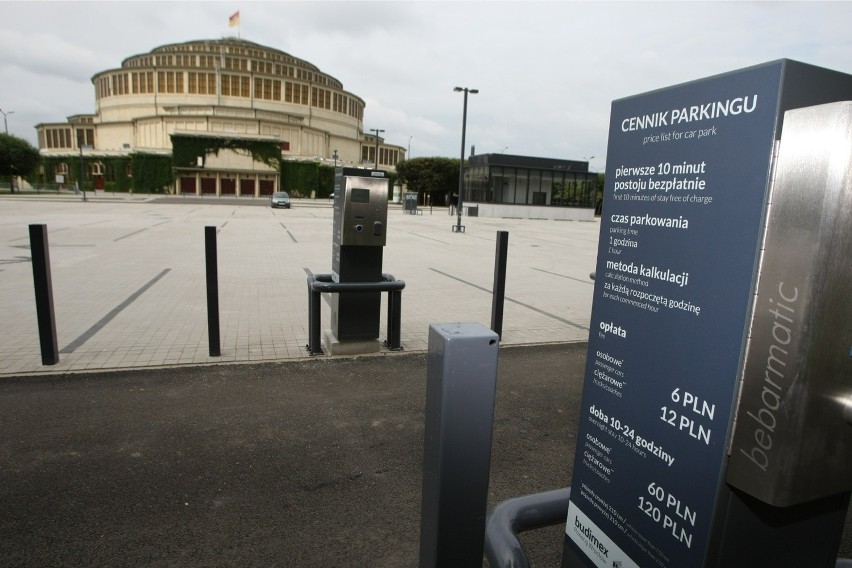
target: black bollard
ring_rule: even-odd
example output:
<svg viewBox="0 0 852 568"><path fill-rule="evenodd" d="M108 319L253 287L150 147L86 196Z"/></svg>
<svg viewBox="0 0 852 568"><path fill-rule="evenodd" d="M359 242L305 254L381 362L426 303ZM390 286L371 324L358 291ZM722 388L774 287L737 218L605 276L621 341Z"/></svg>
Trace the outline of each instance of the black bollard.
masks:
<svg viewBox="0 0 852 568"><path fill-rule="evenodd" d="M54 365L59 362L51 277L47 229L47 225L29 225L29 231L38 325L42 363L44 365Z"/></svg>
<svg viewBox="0 0 852 568"><path fill-rule="evenodd" d="M217 255L216 226L205 226L205 245L206 267L208 324L209 356L220 356L219 302L218 297Z"/></svg>
<svg viewBox="0 0 852 568"><path fill-rule="evenodd" d="M497 236L495 258L494 281L492 300L492 311L491 328L502 340L502 334L504 303L507 261L508 241L509 233L506 231L498 231Z"/></svg>

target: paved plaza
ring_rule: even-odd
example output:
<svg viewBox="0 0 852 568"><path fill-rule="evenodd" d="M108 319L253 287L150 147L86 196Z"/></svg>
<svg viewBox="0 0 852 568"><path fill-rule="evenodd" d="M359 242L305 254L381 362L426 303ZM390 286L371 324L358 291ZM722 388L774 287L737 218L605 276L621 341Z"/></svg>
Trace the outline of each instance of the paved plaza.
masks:
<svg viewBox="0 0 852 568"><path fill-rule="evenodd" d="M332 209L330 200L295 200L291 210L271 209L266 199L162 198L102 195L85 202L74 196L8 196L0 199L0 315L3 340L0 344L0 375L13 375L211 363L307 359L308 311L307 275L331 272ZM464 217L465 233L451 232L456 220L444 207L418 215L405 214L397 206L390 209L383 270L406 282L402 297L402 348L408 352L426 351L429 323L480 322L490 326L496 233L501 230L509 231L508 265L502 344L513 345L583 341L587 340L593 288L589 275L595 268L599 223L497 218ZM41 364L28 230L30 224L47 224L60 363L48 367ZM204 226L217 226L221 356L209 357L204 246ZM386 298L383 294L380 339L386 339ZM323 328L329 328L329 298L322 305Z"/></svg>

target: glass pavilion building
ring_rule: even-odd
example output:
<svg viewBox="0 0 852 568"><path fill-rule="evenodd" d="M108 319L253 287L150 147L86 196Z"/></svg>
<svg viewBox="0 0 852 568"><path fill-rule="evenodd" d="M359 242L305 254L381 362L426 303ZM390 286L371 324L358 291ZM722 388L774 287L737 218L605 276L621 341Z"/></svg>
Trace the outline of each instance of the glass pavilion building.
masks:
<svg viewBox="0 0 852 568"><path fill-rule="evenodd" d="M595 217L597 173L588 171L588 162L499 154L475 155L470 157L465 172L463 207L471 214L490 217L511 217L577 220L590 220Z"/></svg>

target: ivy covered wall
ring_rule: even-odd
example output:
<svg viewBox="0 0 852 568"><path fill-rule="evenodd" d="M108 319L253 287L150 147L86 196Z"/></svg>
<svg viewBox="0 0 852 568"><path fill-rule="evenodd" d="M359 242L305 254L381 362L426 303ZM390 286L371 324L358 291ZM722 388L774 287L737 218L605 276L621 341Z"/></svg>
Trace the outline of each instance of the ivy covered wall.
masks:
<svg viewBox="0 0 852 568"><path fill-rule="evenodd" d="M172 157L152 154L133 153L131 157L132 177L132 191L143 193L165 193L166 188L173 185L174 177L173 178Z"/></svg>
<svg viewBox="0 0 852 568"><path fill-rule="evenodd" d="M281 190L287 192L293 197L304 197L309 198L313 190L317 199L330 197L334 191L334 182L335 168L315 161L281 161ZM397 181L397 175L393 172L388 172L389 180L389 199L391 199L393 188Z"/></svg>
<svg viewBox="0 0 852 568"><path fill-rule="evenodd" d="M204 157L211 154L218 155L220 150L228 150L251 156L254 161L263 163L278 170L280 169L281 150L279 142L272 140L258 140L223 138L204 136L181 135L171 135L173 150L172 157L175 168L195 168L198 156Z"/></svg>
<svg viewBox="0 0 852 568"><path fill-rule="evenodd" d="M103 165L103 187L104 191L121 192L160 193L175 185L175 168L196 168L197 157L215 154L224 149L250 154L254 160L271 166L280 172L280 188L295 197L311 198L312 191L317 199L327 199L333 194L335 168L317 161L282 161L280 146L274 141L235 140L224 138L181 136L173 136L173 156L157 154L135 153L122 157L83 156L86 172L90 171L90 163L97 162ZM66 185L73 185L80 177L80 159L75 157L41 157L43 168L39 174L31 176L30 181L43 184L54 184L57 166L63 163L67 164ZM389 200L398 176L393 172L389 172ZM87 172L85 179L85 189L93 188L93 181Z"/></svg>
<svg viewBox="0 0 852 568"><path fill-rule="evenodd" d="M163 193L168 187L173 185L172 160L170 156L139 153L135 153L128 156L115 157L95 156L83 156L82 162L85 173L83 187L88 190L92 190L94 183L93 176L89 173L94 162L102 165L103 191L118 192ZM65 184L70 187L80 180L81 159L77 157L42 157L42 169L36 177L30 181L42 184L53 184L60 165L66 164Z"/></svg>

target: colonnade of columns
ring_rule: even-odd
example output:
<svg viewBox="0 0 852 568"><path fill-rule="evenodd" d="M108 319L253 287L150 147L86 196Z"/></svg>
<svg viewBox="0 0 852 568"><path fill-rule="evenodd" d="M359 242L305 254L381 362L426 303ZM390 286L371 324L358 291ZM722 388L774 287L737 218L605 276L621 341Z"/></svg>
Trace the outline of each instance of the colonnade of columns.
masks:
<svg viewBox="0 0 852 568"><path fill-rule="evenodd" d="M179 175L177 182L177 194L198 195L213 195L217 196L226 195L258 197L269 195L279 190L280 181L277 175L253 173L225 172L214 172L206 171Z"/></svg>

